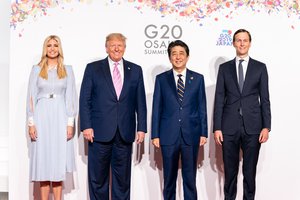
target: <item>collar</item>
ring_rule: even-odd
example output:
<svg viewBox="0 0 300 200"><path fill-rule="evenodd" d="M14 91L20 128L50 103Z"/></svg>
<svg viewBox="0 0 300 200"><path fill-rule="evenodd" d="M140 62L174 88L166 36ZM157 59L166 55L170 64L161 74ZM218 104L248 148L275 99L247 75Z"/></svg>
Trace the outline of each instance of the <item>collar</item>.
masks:
<svg viewBox="0 0 300 200"><path fill-rule="evenodd" d="M237 56L236 57L236 62L240 62L238 61L242 59L247 63L248 63L250 58L248 54L246 57L242 58L241 58Z"/></svg>
<svg viewBox="0 0 300 200"><path fill-rule="evenodd" d="M110 66L114 66L114 63L117 63L114 61L108 56L109 67ZM123 66L123 59L120 60L116 62L119 63L119 66Z"/></svg>
<svg viewBox="0 0 300 200"><path fill-rule="evenodd" d="M173 69L173 73L176 78L178 74L181 74L184 79L186 77L187 69L186 68L180 73L179 73Z"/></svg>

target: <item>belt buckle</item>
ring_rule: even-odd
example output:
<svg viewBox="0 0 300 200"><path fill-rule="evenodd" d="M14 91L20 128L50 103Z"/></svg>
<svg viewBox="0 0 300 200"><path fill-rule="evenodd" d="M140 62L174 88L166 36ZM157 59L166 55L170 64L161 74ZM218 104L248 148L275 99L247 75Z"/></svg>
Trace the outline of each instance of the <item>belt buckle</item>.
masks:
<svg viewBox="0 0 300 200"><path fill-rule="evenodd" d="M54 94L50 94L49 97L50 98L54 98Z"/></svg>

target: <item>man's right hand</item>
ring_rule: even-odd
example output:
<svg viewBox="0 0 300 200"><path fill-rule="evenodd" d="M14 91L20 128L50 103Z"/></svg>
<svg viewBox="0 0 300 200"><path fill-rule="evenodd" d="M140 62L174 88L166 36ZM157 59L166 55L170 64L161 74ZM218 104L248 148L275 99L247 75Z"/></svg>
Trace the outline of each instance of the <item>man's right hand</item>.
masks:
<svg viewBox="0 0 300 200"><path fill-rule="evenodd" d="M222 145L223 139L223 135L221 130L216 130L214 133L214 139L216 144L218 145Z"/></svg>
<svg viewBox="0 0 300 200"><path fill-rule="evenodd" d="M160 148L160 139L158 138L154 138L153 140L152 138L152 143L155 147Z"/></svg>
<svg viewBox="0 0 300 200"><path fill-rule="evenodd" d="M94 133L92 128L88 128L88 129L83 130L83 134L84 138L93 143Z"/></svg>

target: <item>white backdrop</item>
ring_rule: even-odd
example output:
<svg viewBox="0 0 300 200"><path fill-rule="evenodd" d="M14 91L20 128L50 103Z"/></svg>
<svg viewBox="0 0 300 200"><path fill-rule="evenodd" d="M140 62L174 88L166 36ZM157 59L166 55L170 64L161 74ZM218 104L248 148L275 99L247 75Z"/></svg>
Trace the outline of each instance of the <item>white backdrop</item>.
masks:
<svg viewBox="0 0 300 200"><path fill-rule="evenodd" d="M10 30L9 26L10 10L8 9L10 5L10 1L4 1L0 3L0 19L1 17L0 26L1 33L0 42L1 43L0 50L0 67L1 71L0 78L0 91L1 95L0 102L0 111L1 109L0 118L1 123L0 130L0 192L8 192L8 156L9 158L8 151L8 134L9 136L8 129L8 91L9 91L8 87L9 59L9 49L10 39L9 41Z"/></svg>
<svg viewBox="0 0 300 200"><path fill-rule="evenodd" d="M12 2L9 80L9 156L10 160L9 173L9 198L13 200L20 199L34 199L34 185L29 182L29 138L26 132L25 113L26 91L31 67L39 61L42 50L42 44L47 35L54 34L61 36L65 59L65 63L73 65L78 93L86 63L106 57L104 45L106 35L112 32L121 32L128 38L125 58L141 65L143 69L148 109L148 133L144 144L140 146L134 145L132 165L132 184L131 197L135 200L162 200L162 165L160 151L155 151L150 141L151 109L154 79L157 74L171 68L165 49L169 41L180 39L186 42L190 48L189 68L203 74L205 78L208 108L209 132L212 133L212 115L217 68L220 63L234 58L235 52L228 39L220 45L219 41L227 36L232 37L233 32L240 28L249 29L253 38L250 56L267 64L269 74L272 117L272 130L269 141L262 146L257 171L257 200L299 200L300 176L299 168L300 162L299 150L297 147L300 136L297 126L300 112L299 102L300 94L298 87L300 83L299 75L300 17L298 7L289 6L289 1L277 1L272 4L265 4L254 1L249 5L243 5L243 1L225 1L220 4L208 1L183 1L187 4L174 1L137 1L87 0L31 1L24 3L16 0ZM221 150L215 146L211 133L208 142L199 152L197 178L198 198L205 200L218 200L223 198L223 174ZM88 200L86 169L87 161L86 145L81 134L77 133L75 137L77 172L69 176L65 183L64 200ZM177 199L183 199L182 180L179 175L178 184ZM239 181L238 199L242 199L242 177L240 172ZM197 5L202 8L201 12L197 9Z"/></svg>

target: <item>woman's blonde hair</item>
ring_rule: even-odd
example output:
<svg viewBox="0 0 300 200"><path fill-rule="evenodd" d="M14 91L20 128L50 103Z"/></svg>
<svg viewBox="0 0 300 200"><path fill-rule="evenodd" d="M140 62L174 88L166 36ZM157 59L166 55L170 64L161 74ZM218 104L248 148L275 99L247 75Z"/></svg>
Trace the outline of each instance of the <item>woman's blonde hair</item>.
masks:
<svg viewBox="0 0 300 200"><path fill-rule="evenodd" d="M42 54L41 59L38 65L42 68L41 69L39 76L45 79L48 79L48 65L47 48L48 42L51 40L55 40L58 44L58 59L57 72L59 79L65 78L67 74L66 71L64 64L63 65L64 60L62 47L60 38L58 36L54 35L49 35L45 40L43 46L43 50Z"/></svg>

